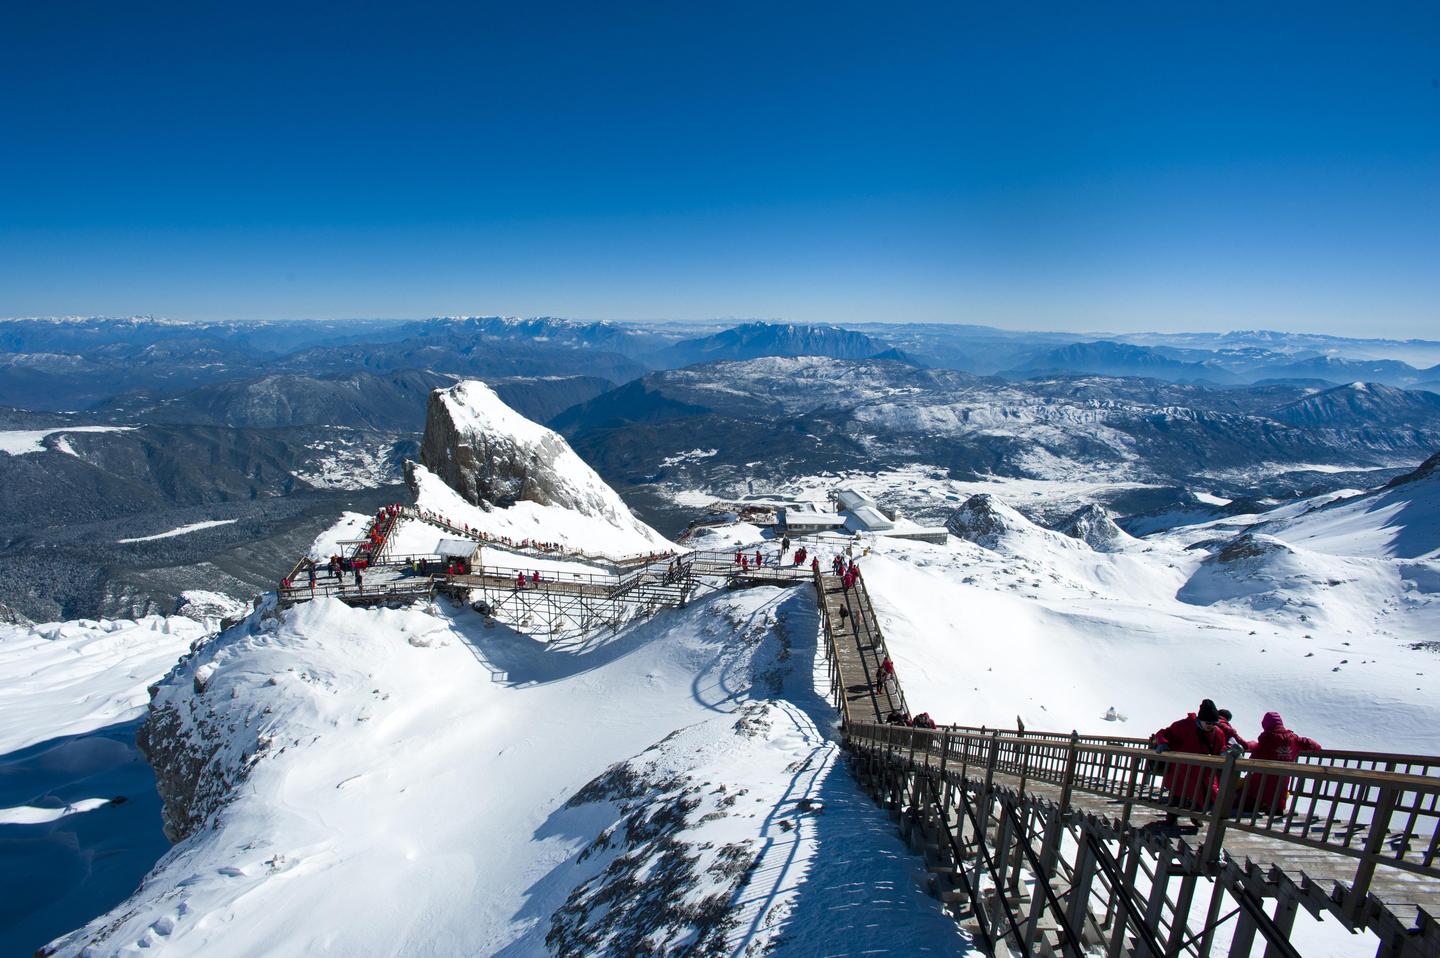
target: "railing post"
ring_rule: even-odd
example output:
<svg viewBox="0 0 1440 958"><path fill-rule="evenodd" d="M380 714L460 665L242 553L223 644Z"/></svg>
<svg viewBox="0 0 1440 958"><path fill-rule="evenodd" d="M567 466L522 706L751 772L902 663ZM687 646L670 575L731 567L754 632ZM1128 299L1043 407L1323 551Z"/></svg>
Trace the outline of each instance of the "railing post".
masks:
<svg viewBox="0 0 1440 958"><path fill-rule="evenodd" d="M1123 800L1123 810L1121 820L1122 829L1128 827L1133 810L1135 793L1138 786L1138 780L1146 763L1150 760L1148 756L1139 754L1130 756L1130 768Z"/></svg>
<svg viewBox="0 0 1440 958"><path fill-rule="evenodd" d="M1078 731L1072 729L1070 741L1067 747L1066 764L1062 781L1058 812L1061 822L1065 821L1068 816L1073 789L1074 778L1078 757Z"/></svg>
<svg viewBox="0 0 1440 958"><path fill-rule="evenodd" d="M1237 778L1237 754L1231 751L1227 755L1213 809L1212 809L1206 839L1200 855L1202 866L1209 870L1219 865L1219 858L1230 808L1234 801Z"/></svg>
<svg viewBox="0 0 1440 958"><path fill-rule="evenodd" d="M990 753L987 760L987 766L985 782L985 793L989 794L993 786L993 780L998 759L998 754L1000 730L992 731Z"/></svg>
<svg viewBox="0 0 1440 958"><path fill-rule="evenodd" d="M1353 882L1344 902L1344 914L1346 921L1353 925L1361 913L1389 828L1389 822L1398 798L1398 788L1393 785L1383 785L1370 826L1363 857L1358 865Z"/></svg>

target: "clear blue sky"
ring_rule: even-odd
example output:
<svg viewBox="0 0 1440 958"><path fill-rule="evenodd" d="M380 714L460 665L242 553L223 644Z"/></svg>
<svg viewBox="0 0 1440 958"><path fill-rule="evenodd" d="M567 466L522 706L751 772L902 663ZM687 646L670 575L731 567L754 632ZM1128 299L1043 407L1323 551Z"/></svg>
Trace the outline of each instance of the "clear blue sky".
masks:
<svg viewBox="0 0 1440 958"><path fill-rule="evenodd" d="M850 4L483 4L354 3L350 5L43 1L0 7L0 315L149 313L190 319L507 313L619 318L759 317L811 321L917 320L1063 329L1279 328L1440 338L1440 6L1435 3Z"/></svg>

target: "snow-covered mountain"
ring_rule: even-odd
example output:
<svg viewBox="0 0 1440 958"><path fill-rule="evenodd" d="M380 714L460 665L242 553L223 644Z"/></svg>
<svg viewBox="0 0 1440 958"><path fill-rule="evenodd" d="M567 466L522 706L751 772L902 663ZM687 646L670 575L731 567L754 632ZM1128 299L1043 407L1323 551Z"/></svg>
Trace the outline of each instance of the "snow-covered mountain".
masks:
<svg viewBox="0 0 1440 958"><path fill-rule="evenodd" d="M287 610L191 592L175 616L0 626L0 714L19 719L0 728L0 821L30 855L0 875L1 953L24 953L62 931L58 954L628 955L650 953L807 955L884 948L961 954L969 943L921 890L924 873L847 773L835 736L811 595L762 587L697 595L690 605L546 644L445 601L360 610L325 599ZM904 513L952 519L944 545L865 538L855 550L911 705L944 721L1146 735L1209 696L1233 710L1246 734L1270 708L1327 746L1437 753L1440 716L1429 683L1440 626L1440 465L1431 433L1415 396L1373 386L1321 391L1294 385L1225 390L1128 379L1053 375L1018 384L894 361L769 356L658 373L576 408L564 421L590 462L632 456L616 473L713 477L726 489L773 477L777 494L819 499L845 477L907 490ZM210 508L204 494L254 498L269 516L289 507L295 436L174 426L60 436L57 423L16 416L13 430L41 431L39 448L2 459L14 510L92 509L25 553L1 549L0 572L17 587L58 578L82 548L113 562L118 580L75 579L73 595L142 585L158 569L210 574L181 544L226 535L235 591L357 536L373 503L358 493L319 500L282 535L239 514L159 515L153 485ZM419 507L475 529L619 556L670 549L559 435L515 413L497 390L469 382L437 393L410 485ZM1100 503L1167 503L1179 495L1193 514L1128 536ZM737 522L711 529L706 542L774 550L761 528ZM1290 469L1327 479L1326 494L1286 501L1275 474ZM174 847L165 850L158 799L133 744L140 721ZM98 540L115 502L129 503L135 528ZM394 355L453 355L416 338ZM430 526L401 545L428 552L438 535ZM1226 503L1227 486L1257 490L1255 497Z"/></svg>
<svg viewBox="0 0 1440 958"><path fill-rule="evenodd" d="M1057 527L1057 531L1084 542L1096 551L1115 551L1122 550L1134 544L1135 540L1117 525L1105 508L1097 503L1089 503L1068 516L1061 525Z"/></svg>
<svg viewBox="0 0 1440 958"><path fill-rule="evenodd" d="M574 539L574 522L617 529L628 543L645 547L621 551L640 552L668 548L671 543L634 517L628 507L570 447L559 434L524 418L505 405L491 388L478 381L468 381L431 393L419 464L407 463L407 477L418 501L458 519L452 497L469 506L464 515L512 508L528 517L535 527L521 532L522 537L567 542ZM449 497L430 480L437 479L454 492ZM476 526L486 529L494 524L477 518Z"/></svg>
<svg viewBox="0 0 1440 958"><path fill-rule="evenodd" d="M839 757L812 595L762 587L700 596L692 604L566 642L543 643L446 602L362 610L324 598L282 611L270 599L232 627L182 646L180 662L155 686L139 740L156 773L168 836L178 841L131 897L54 944L56 955L106 954L141 948L168 955L435 954L618 956L644 952L791 955L885 946L902 927L912 951L965 952L969 942L925 894L887 818L860 794ZM1427 641L1440 623L1433 496L1438 458L1380 489L1225 517L1140 539L1125 537L1098 508L1073 509L1059 531L1038 525L1009 503L1004 481L955 508L947 544L867 539L858 559L912 707L946 721L1007 726L1017 714L1031 727L1148 734L1207 696L1234 710L1245 731L1268 709L1329 746L1434 752L1440 711L1426 694ZM436 393L433 455L454 454L474 489L547 489L547 504L505 494L471 503L424 464L411 469L421 507L475 527L614 553L663 543L614 505L554 433L518 417L478 383ZM748 548L775 549L759 529L737 522L708 537ZM312 548L317 555L354 536L359 515L342 517ZM28 693L44 699L43 677Z"/></svg>

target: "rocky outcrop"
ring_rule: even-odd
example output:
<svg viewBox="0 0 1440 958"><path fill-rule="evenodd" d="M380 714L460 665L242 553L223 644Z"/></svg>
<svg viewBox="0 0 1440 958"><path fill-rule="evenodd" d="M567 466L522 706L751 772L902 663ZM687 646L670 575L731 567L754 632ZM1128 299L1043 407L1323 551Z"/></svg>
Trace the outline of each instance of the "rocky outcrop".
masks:
<svg viewBox="0 0 1440 958"><path fill-rule="evenodd" d="M218 660L262 628L273 630L275 609L272 599L220 637L197 640L166 677L150 688L150 707L135 739L138 747L156 774L156 787L162 801L162 825L166 838L174 844L186 838L207 822L234 797L236 788L269 748L269 739L254 727L254 714L237 720L237 713L244 712L235 690L223 695L214 688L221 668Z"/></svg>
<svg viewBox="0 0 1440 958"><path fill-rule="evenodd" d="M1406 485L1411 483L1428 480L1434 480L1440 476L1440 452L1427 458L1422 464L1413 471L1392 479L1387 485L1387 489Z"/></svg>
<svg viewBox="0 0 1440 958"><path fill-rule="evenodd" d="M1006 534L1019 530L1031 524L1012 508L990 494L976 494L967 500L947 518L945 528L951 534L993 549Z"/></svg>
<svg viewBox="0 0 1440 958"><path fill-rule="evenodd" d="M1133 539L1118 526L1102 506L1092 503L1079 509L1064 520L1056 530L1069 537L1083 541L1096 551L1111 552L1121 550Z"/></svg>
<svg viewBox="0 0 1440 958"><path fill-rule="evenodd" d="M491 388L478 381L469 381L431 393L419 462L469 502L483 508L505 508L523 500L561 508L626 526L635 521L621 499L575 454L560 435L519 415L503 403ZM407 469L407 480L414 486L413 469Z"/></svg>

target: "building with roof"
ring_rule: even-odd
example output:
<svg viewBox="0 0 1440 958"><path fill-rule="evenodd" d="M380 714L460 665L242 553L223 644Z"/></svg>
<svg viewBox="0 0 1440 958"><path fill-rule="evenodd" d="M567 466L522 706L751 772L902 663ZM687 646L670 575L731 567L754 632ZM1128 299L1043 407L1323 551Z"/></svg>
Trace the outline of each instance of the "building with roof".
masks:
<svg viewBox="0 0 1440 958"><path fill-rule="evenodd" d="M780 524L788 535L799 535L843 531L846 524L846 517L836 513L820 512L807 503L782 507L778 516Z"/></svg>

